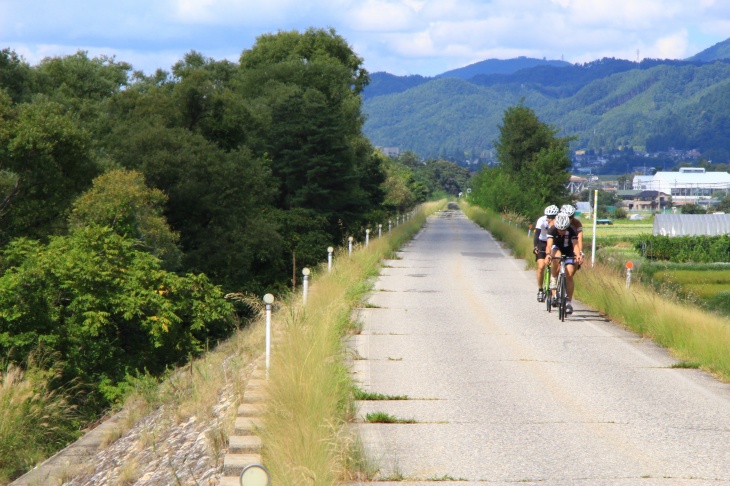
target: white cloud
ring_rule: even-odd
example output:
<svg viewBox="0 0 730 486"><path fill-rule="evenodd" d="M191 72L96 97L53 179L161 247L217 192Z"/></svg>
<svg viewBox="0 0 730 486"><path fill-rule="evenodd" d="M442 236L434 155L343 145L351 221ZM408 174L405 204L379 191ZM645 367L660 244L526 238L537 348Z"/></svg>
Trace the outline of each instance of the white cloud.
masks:
<svg viewBox="0 0 730 486"><path fill-rule="evenodd" d="M121 60L148 65L157 55L159 66L166 69L186 52L194 49L214 58L223 55L234 60L263 33L295 29L302 31L310 27L334 27L355 49L368 65L394 72L398 70L430 75L490 57L506 58L521 55L585 62L606 56L634 59L639 48L642 57L686 57L727 38L730 33L730 1L724 0L467 0L158 0L126 0L122 2L100 2L95 0L0 0L0 48L7 46L16 49L29 60L39 60L44 55L73 54L78 48L116 56Z"/></svg>
<svg viewBox="0 0 730 486"><path fill-rule="evenodd" d="M369 32L384 32L409 31L413 29L418 22L417 16L418 12L414 7L404 2L396 2L381 0L367 0L364 2L360 3L347 13L345 21L347 27L354 31Z"/></svg>

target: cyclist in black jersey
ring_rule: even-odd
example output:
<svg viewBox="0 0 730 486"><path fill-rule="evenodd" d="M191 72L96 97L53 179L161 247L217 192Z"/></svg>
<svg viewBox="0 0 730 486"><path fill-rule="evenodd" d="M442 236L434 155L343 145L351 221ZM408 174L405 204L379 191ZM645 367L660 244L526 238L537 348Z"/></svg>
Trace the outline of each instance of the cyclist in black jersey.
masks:
<svg viewBox="0 0 730 486"><path fill-rule="evenodd" d="M546 263L551 266L551 273L550 288L553 293L557 283L557 277L559 269L560 256L564 255L569 258L566 262L566 275L567 297L566 311L569 315L573 311L572 304L572 299L574 288L573 276L576 270L576 264L583 263L578 244L578 235L574 228L570 225L570 217L561 213L555 219L554 225L548 231L548 240L547 242L548 254L546 258ZM557 298L555 302L557 306Z"/></svg>

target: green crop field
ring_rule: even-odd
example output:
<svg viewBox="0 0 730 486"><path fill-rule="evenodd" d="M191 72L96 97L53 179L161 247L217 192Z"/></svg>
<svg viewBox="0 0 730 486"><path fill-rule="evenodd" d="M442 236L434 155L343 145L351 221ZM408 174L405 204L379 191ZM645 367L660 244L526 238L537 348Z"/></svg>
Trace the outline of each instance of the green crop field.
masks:
<svg viewBox="0 0 730 486"><path fill-rule="evenodd" d="M653 222L644 220L640 221L616 220L610 225L596 225L596 238L599 243L604 240L609 241L618 241L624 239L632 242L634 237L643 234L651 234L653 229ZM584 245L593 235L593 225L592 221L583 221L584 235Z"/></svg>
<svg viewBox="0 0 730 486"><path fill-rule="evenodd" d="M639 267L645 267L644 275L660 286L667 285L680 295L692 298L697 302L704 302L708 308L730 316L730 269L725 265L688 263L684 264L670 264L646 261L635 250L633 244L637 237L651 234L654 226L650 218L642 221L614 220L613 225L596 225L596 239L599 251L610 260L615 262L622 268L625 262L631 261ZM584 248L590 248L593 234L592 221L584 221Z"/></svg>

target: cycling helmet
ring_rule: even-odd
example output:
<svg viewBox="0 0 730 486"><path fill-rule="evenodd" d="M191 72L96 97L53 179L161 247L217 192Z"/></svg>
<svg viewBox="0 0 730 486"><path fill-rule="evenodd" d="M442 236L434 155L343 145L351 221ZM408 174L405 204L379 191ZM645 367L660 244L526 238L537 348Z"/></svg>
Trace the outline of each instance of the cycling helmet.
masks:
<svg viewBox="0 0 730 486"><path fill-rule="evenodd" d="M559 230L567 230L570 225L570 218L567 214L563 213L559 213L555 219L554 226Z"/></svg>
<svg viewBox="0 0 730 486"><path fill-rule="evenodd" d="M569 204L565 204L567 205L563 205L560 209L560 213L561 212L569 216L569 217L573 217L576 211L575 207Z"/></svg>
<svg viewBox="0 0 730 486"><path fill-rule="evenodd" d="M555 205L552 205L545 208L544 213L547 216L555 216L560 212L559 208Z"/></svg>

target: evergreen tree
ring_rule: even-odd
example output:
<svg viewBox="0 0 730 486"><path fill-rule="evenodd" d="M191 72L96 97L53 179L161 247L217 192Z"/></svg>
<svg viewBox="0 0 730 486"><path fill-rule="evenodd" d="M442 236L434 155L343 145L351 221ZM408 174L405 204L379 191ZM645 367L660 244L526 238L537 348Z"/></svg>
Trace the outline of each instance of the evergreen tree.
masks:
<svg viewBox="0 0 730 486"><path fill-rule="evenodd" d="M532 109L520 104L506 109L500 131L500 137L495 143L499 165L482 171L475 179L473 198L480 203L497 211L507 211L530 216L540 214L545 206L552 204L560 205L569 201L570 197L566 186L569 181L571 161L569 157L569 144L572 138L557 136L558 130L540 121Z"/></svg>

